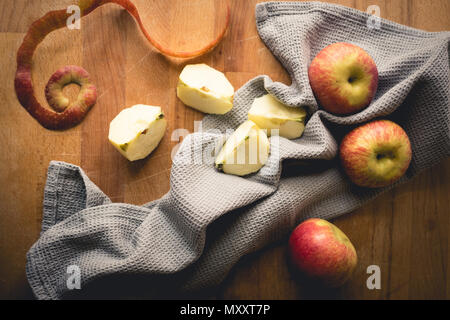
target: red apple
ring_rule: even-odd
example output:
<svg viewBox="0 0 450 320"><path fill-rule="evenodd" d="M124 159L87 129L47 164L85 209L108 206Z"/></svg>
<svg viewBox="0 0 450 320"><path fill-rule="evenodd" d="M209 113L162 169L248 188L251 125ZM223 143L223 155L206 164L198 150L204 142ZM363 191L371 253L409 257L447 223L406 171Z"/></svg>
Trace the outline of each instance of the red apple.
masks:
<svg viewBox="0 0 450 320"><path fill-rule="evenodd" d="M321 219L314 218L305 221L296 227L292 233L289 240L289 250L291 259L293 263L303 274L328 286L333 287L338 287L345 283L350 277L357 263L357 255L354 247L348 238L341 230L331 223Z"/></svg>
<svg viewBox="0 0 450 320"><path fill-rule="evenodd" d="M348 43L335 43L321 50L311 63L308 72L310 84L314 93L320 104L326 111L337 114L349 114L359 111L368 106L376 93L378 82L378 71L375 62L367 52L358 46Z"/></svg>
<svg viewBox="0 0 450 320"><path fill-rule="evenodd" d="M378 120L367 123L353 130L345 136L341 143L340 150L340 157L343 168L349 177L356 185L373 188L386 186L393 183L403 176L409 166L412 154L410 142L408 136L402 128L394 122L387 120Z"/></svg>

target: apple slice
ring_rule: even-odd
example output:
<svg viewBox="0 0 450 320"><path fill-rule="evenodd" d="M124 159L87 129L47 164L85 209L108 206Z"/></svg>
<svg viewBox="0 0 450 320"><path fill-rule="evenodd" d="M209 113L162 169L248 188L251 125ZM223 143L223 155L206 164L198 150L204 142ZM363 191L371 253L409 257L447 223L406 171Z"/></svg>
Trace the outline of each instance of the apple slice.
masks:
<svg viewBox="0 0 450 320"><path fill-rule="evenodd" d="M270 143L264 130L260 129L253 121L247 120L246 122L242 123L228 139L217 156L215 163L216 168L226 173L241 176L247 175L258 171L267 161L270 151Z"/></svg>
<svg viewBox="0 0 450 320"><path fill-rule="evenodd" d="M129 160L133 161L145 158L156 148L164 135L167 123L162 112L160 107L139 104L123 110L111 121L109 131L109 140L118 151Z"/></svg>
<svg viewBox="0 0 450 320"><path fill-rule="evenodd" d="M304 130L305 125L306 111L301 107L288 107L280 102L271 95L269 94L255 99L248 113L248 118L257 124L262 129L266 129L269 136L272 134L271 129L279 129L279 135L291 139L295 139L301 136Z"/></svg>
<svg viewBox="0 0 450 320"><path fill-rule="evenodd" d="M192 65L186 65L179 76L179 81L177 87L177 96L183 103L202 112L212 114L224 114L231 110L233 103L234 88L222 72L216 70L205 64L196 64Z"/></svg>

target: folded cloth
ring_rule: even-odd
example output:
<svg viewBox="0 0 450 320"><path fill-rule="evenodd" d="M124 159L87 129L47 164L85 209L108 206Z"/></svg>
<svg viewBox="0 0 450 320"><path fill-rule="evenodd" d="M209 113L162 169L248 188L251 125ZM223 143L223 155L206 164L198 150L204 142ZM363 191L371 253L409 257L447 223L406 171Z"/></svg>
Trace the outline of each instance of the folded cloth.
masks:
<svg viewBox="0 0 450 320"><path fill-rule="evenodd" d="M339 141L343 135L356 125L379 117L391 119L403 127L411 140L413 152L412 163L399 184L450 155L449 105L450 97L449 46L450 32L424 32L381 19L379 29L368 27L369 15L346 7L322 3L271 3L256 5L256 22L260 37L289 73L293 83L289 86L272 81L267 75L254 78L236 92L233 110L224 116L207 115L203 121L203 131L189 135L183 142L172 163L170 191L160 199L142 206L114 203L94 185L79 167L61 162L50 162L45 190L42 234L27 254L27 277L36 297L40 299L59 299L81 294L121 293L129 289L132 294L172 288L180 291L209 287L221 282L235 263L243 256L285 236L298 222L311 217L330 219L353 210L387 189L366 189L353 186L340 168L336 158ZM223 138L226 129L235 128L245 120L252 100L268 92L289 106L304 106L310 114L303 136L295 140L273 137L271 141L272 153L267 164L257 173L244 178L218 172L214 167L210 154L217 142ZM313 57L328 44L344 41L353 43L363 48L374 58L379 70L379 87L371 106L356 114L348 116L336 116L319 109L308 82L307 69ZM70 290L74 275L70 266L77 266L81 290Z"/></svg>

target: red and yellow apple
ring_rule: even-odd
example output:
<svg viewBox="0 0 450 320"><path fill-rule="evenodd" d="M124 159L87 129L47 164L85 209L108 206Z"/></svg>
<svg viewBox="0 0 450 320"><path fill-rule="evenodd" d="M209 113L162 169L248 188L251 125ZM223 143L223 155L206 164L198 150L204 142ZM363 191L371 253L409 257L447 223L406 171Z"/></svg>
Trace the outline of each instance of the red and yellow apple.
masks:
<svg viewBox="0 0 450 320"><path fill-rule="evenodd" d="M343 168L349 177L356 185L373 188L386 186L393 183L403 176L409 166L412 155L411 145L408 137L406 133L400 126L393 122L388 120L376 120L356 128L346 135L341 143L340 150L340 157Z"/></svg>
<svg viewBox="0 0 450 320"><path fill-rule="evenodd" d="M378 84L378 72L375 62L367 52L358 46L348 43L341 42L329 45L318 53L311 63L308 70L309 81L312 89L322 108L329 112L336 114L349 114L357 112L369 105L376 92Z"/></svg>
<svg viewBox="0 0 450 320"><path fill-rule="evenodd" d="M325 285L331 287L337 287L342 285L350 278L357 263L357 255L354 247L348 238L341 230L331 223L321 219L314 218L305 221L296 227L292 233L289 240L289 254L294 266L304 275Z"/></svg>

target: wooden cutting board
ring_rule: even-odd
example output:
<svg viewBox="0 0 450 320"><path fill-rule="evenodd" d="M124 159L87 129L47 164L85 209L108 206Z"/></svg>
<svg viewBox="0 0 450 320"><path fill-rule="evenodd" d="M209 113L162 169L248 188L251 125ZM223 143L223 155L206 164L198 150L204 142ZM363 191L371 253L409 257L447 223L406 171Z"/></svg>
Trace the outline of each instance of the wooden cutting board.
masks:
<svg viewBox="0 0 450 320"><path fill-rule="evenodd" d="M33 68L33 81L38 99L45 105L44 88L51 74L60 67L70 64L79 65L88 70L100 93L97 102L81 125L66 131L50 131L41 127L18 103L13 86L16 52L30 24L50 10L65 8L76 1L64 0L29 1L23 0L0 0L0 75L1 81L0 136L3 148L0 158L0 298L18 298L31 297L24 271L26 252L38 237L41 223L43 192L47 167L50 160L61 160L81 166L92 180L114 201L140 204L159 198L169 190L171 154L181 140L177 137L194 131L194 121L202 119L202 114L183 105L176 97L175 89L178 75L185 64L203 62L224 72L236 89L255 76L265 74L275 80L289 84L290 80L283 68L258 37L254 19L255 0L230 0L231 14L231 27L225 39L216 49L204 56L189 60L170 59L158 53L145 40L132 17L117 5L106 5L81 20L81 30L61 29L49 35L36 51ZM264 251L244 259L219 288L211 292L201 293L205 297L230 298L258 298L287 299L308 297L367 298L450 298L450 235L449 195L450 187L450 161L445 162L423 173L414 180L380 197L355 213L336 220L336 224L349 236L357 249L360 260L355 276L344 288L335 291L319 292L295 283L285 264L285 243L276 244ZM171 48L189 50L203 46L216 36L225 22L226 1L186 0L134 0L146 27L158 41ZM148 159L130 163L109 144L107 138L109 123L121 109L139 103L162 106L168 120L167 133L159 146ZM450 30L450 2L446 0L421 1L417 0L375 1L380 8L382 17L411 26L431 31ZM366 267L373 264L380 265L382 273L382 289L371 291L366 288ZM331 1L365 11L374 1L358 0ZM71 84L64 91L71 97L76 97L77 87Z"/></svg>

